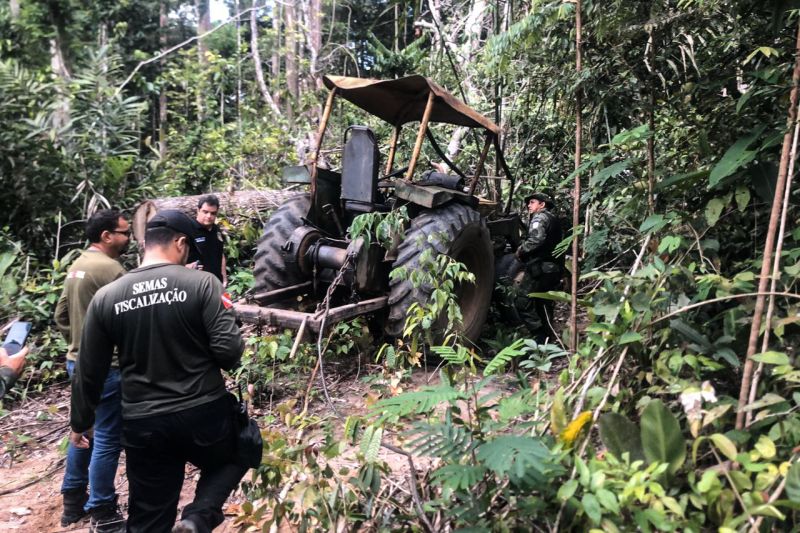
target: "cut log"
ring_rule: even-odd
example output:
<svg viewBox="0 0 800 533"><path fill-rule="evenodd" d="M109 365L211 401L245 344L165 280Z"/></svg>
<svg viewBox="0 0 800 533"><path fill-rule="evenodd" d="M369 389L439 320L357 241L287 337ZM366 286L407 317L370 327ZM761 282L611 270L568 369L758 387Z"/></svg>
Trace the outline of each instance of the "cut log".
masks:
<svg viewBox="0 0 800 533"><path fill-rule="evenodd" d="M240 191L232 193L214 193L220 199L220 213L235 225L240 217L265 219L268 212L279 206L289 198L301 192L294 190L278 190L265 189L261 190ZM133 232L137 241L142 242L147 221L159 210L168 209L175 209L183 212L194 219L196 215L198 200L205 195L160 198L144 201L136 207L133 217Z"/></svg>

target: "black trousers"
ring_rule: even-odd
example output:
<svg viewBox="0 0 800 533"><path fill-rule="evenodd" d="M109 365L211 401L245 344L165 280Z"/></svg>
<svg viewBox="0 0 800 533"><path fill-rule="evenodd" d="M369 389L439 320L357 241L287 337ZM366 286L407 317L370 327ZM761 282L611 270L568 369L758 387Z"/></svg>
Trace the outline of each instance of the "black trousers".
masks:
<svg viewBox="0 0 800 533"><path fill-rule="evenodd" d="M236 452L236 437L233 415L233 397L227 394L220 399L179 412L138 419L123 421L122 443L126 453L126 466L130 492L127 531L137 533L151 533L170 532L176 521L177 507L184 479L185 463L190 462L201 470L193 502L182 511L182 518L193 521L200 532L209 532L223 521L222 506L248 469L237 463Z"/></svg>

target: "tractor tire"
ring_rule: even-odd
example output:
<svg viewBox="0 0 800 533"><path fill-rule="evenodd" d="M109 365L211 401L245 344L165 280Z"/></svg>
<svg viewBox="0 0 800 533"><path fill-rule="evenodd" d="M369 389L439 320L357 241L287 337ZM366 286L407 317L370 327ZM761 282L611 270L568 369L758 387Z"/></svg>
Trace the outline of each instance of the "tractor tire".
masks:
<svg viewBox="0 0 800 533"><path fill-rule="evenodd" d="M281 249L295 230L304 224L302 218L307 216L310 206L310 195L306 193L295 196L284 202L272 215L264 226L264 231L258 242L254 260L255 293L279 289L302 283L306 278L295 263L287 263L285 255Z"/></svg>
<svg viewBox="0 0 800 533"><path fill-rule="evenodd" d="M434 260L439 254L445 254L462 263L475 275L475 284L465 283L456 289L463 319L461 333L473 341L477 340L485 321L490 304L494 282L494 260L492 244L487 226L477 211L461 204L450 204L445 206L424 211L412 220L398 249L398 256L392 267L405 267L409 272L421 268L420 259L426 249L432 250ZM388 336L401 337L409 308L414 302L422 304L427 302L433 290L431 286L413 287L410 280L392 279L390 283L389 313L384 329ZM428 238L433 235L437 236L431 243Z"/></svg>

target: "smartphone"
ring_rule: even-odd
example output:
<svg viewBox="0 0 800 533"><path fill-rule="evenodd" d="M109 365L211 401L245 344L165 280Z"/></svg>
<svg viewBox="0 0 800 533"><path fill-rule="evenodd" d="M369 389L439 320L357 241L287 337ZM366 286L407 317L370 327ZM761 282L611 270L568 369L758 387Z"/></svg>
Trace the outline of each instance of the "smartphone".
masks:
<svg viewBox="0 0 800 533"><path fill-rule="evenodd" d="M3 347L9 356L13 355L20 351L25 344L29 333L31 329L31 323L22 321L16 321L11 326L3 342Z"/></svg>

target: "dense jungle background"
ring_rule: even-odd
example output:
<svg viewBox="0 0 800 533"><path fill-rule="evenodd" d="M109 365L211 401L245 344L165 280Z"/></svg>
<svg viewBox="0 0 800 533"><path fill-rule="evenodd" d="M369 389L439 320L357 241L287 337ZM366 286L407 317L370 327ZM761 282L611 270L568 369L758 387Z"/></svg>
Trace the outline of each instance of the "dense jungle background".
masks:
<svg viewBox="0 0 800 533"><path fill-rule="evenodd" d="M281 167L308 161L327 92L320 81L325 74L389 78L425 74L502 126L506 157L519 182L514 205L534 189L551 191L563 219L572 220L576 178L580 183L578 222L562 246L571 265L570 238L579 239L577 345L570 345L568 292L554 294L562 338L541 346L523 329L508 326L493 313L477 347L452 336L433 347L426 327L444 310L456 325L453 284L465 276L458 264L431 265L425 278L443 297L409 317L406 340L387 344L370 334L364 319L339 324L321 347L306 343L293 350L293 332L252 330L242 367L230 378L248 386L266 438L263 465L246 476L234 524L263 530L582 531L764 531L796 528L800 517L800 371L796 367L800 334L800 234L796 174L799 1L791 0L288 0L194 0L1 0L0 16L0 324L18 317L35 323L29 369L0 410L0 421L65 382L65 344L51 320L68 264L83 246L82 221L96 209L111 206L129 210L145 199L251 189L281 189ZM266 214L224 220L231 290L238 298L253 286L252 256ZM2 431L4 466L23 460L38 440L23 424L5 424ZM480 148L461 128L449 128L444 144L455 162L473 161ZM342 103L335 108L330 138L341 138L344 126L366 120ZM41 411L39 419L66 420L62 406ZM397 220L375 220L372 229L396 228ZM389 125L371 124L388 138ZM338 154L323 152L334 167ZM137 264L132 248L125 265Z"/></svg>

